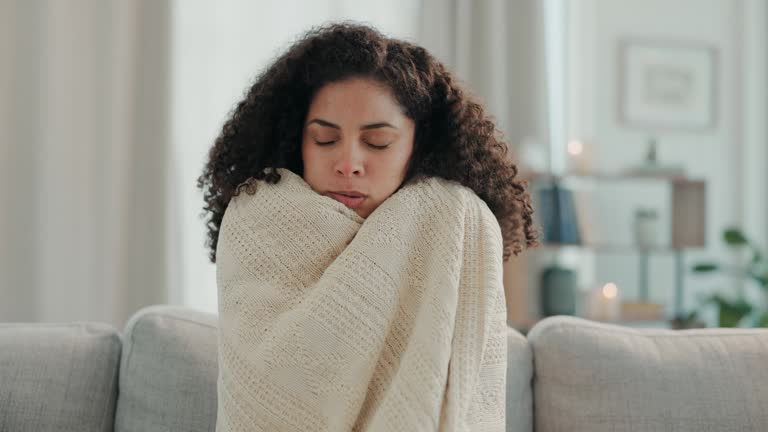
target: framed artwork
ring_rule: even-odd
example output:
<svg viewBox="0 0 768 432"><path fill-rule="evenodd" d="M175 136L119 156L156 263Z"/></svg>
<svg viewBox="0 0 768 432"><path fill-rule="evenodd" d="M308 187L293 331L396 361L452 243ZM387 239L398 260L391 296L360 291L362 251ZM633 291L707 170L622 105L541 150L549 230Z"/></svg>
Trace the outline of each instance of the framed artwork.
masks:
<svg viewBox="0 0 768 432"><path fill-rule="evenodd" d="M620 76L618 89L619 121L626 126L648 130L703 130L713 128L716 124L717 62L715 49L707 45L694 43L634 40L623 40L619 46Z"/></svg>

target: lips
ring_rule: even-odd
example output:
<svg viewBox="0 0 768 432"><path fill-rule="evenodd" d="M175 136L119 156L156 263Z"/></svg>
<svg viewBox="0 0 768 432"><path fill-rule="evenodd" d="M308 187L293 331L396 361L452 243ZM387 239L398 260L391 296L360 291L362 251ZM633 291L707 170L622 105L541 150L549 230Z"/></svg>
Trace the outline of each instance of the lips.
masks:
<svg viewBox="0 0 768 432"><path fill-rule="evenodd" d="M351 209L355 209L359 207L366 198L367 197L359 193L354 192L342 193L328 192L327 195L336 200L344 204Z"/></svg>

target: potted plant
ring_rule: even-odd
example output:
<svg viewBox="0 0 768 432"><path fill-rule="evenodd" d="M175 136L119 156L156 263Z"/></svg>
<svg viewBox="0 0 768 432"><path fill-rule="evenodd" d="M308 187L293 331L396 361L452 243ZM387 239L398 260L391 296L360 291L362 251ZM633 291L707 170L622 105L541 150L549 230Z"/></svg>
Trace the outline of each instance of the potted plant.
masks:
<svg viewBox="0 0 768 432"><path fill-rule="evenodd" d="M719 272L755 283L759 288L764 300L768 294L768 262L765 255L754 242L747 238L739 228L729 227L723 231L723 240L728 246L741 251L746 250L749 254L749 258L746 263L734 266L715 261L697 263L691 269L697 273L708 273ZM718 327L737 327L745 317L752 316L749 323L751 327L768 327L768 311L765 306L765 301L761 304L754 304L741 293L735 298L729 298L718 292L704 298L698 309L688 315L685 319L696 319L700 308L714 303L718 309Z"/></svg>

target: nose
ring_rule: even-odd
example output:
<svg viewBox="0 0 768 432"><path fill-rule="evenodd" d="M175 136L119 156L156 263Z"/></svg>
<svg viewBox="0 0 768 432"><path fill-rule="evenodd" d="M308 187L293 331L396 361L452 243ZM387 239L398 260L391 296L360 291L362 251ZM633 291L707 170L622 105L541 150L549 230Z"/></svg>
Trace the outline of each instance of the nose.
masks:
<svg viewBox="0 0 768 432"><path fill-rule="evenodd" d="M345 143L337 147L340 149L334 163L334 170L336 174L344 177L355 176L360 176L364 174L364 156L362 151L358 149L358 145L355 141L349 143Z"/></svg>

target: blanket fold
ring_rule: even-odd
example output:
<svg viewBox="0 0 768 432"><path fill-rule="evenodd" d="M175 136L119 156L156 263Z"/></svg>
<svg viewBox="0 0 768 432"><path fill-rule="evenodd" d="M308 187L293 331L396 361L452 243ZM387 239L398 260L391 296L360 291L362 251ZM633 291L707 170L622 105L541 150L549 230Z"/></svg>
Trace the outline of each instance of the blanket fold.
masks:
<svg viewBox="0 0 768 432"><path fill-rule="evenodd" d="M506 306L502 281L502 238L498 222L486 204L470 189L455 182L432 177L401 187L365 219L339 202L315 192L299 175L280 168L280 183L255 182L255 194L240 193L231 200L222 220L217 248L217 278L219 309L218 431L504 431L507 346L506 341Z"/></svg>

